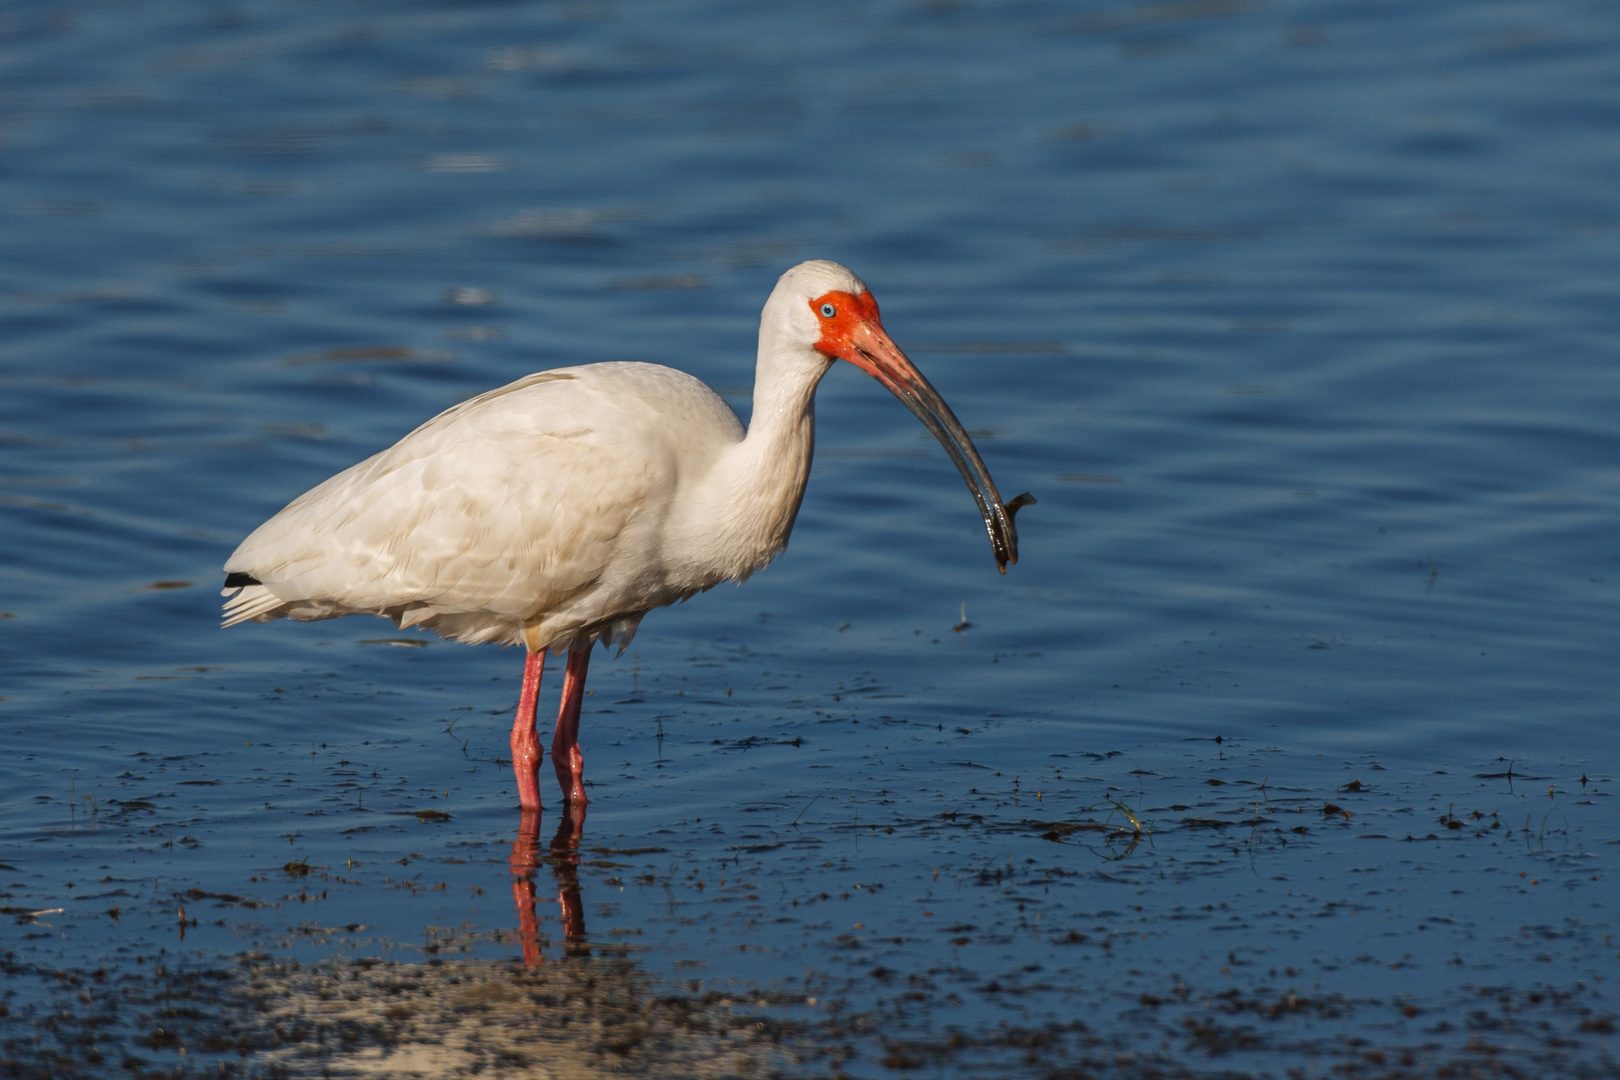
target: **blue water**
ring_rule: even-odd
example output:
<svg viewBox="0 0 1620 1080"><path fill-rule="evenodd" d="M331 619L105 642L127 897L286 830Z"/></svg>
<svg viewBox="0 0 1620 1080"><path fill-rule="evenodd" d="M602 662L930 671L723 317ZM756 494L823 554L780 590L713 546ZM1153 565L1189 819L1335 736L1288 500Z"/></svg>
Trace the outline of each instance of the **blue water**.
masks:
<svg viewBox="0 0 1620 1080"><path fill-rule="evenodd" d="M445 942L497 967L520 955L506 859L518 825L506 746L521 657L400 632L375 619L217 629L219 566L244 534L296 495L461 399L548 365L656 359L703 377L747 417L758 309L780 271L806 257L838 258L868 280L891 330L970 428L1002 491L1039 497L1021 516L1021 563L1000 577L962 481L927 433L873 381L842 365L821 386L815 471L789 551L755 580L648 617L628 656L593 666L583 737L593 802L575 871L564 858L538 870L542 946L552 961L627 940L648 979L806 995L860 1017L808 1071L893 1075L909 1054L939 1075L1046 1075L985 1033L1081 1020L1132 1069L1287 1071L1365 1060L1365 1047L1419 1047L1416 1068L1499 1059L1546 1077L1614 1070L1616 811L1620 553L1620 273L1620 23L1604 3L933 3L792 7L687 3L309 5L15 4L0 19L0 543L0 900L17 923L0 945L34 968L136 970L134 955L197 965L256 950L318 962ZM1271 1003L1292 992L1357 1008L1250 1017L1250 1042L1197 1037L1229 988ZM1565 1002L1540 1032L1473 1024L1480 989ZM50 986L14 968L8 1038L27 1039ZM548 880L576 875L587 929L570 954ZM971 1049L912 1051L951 1030Z"/></svg>

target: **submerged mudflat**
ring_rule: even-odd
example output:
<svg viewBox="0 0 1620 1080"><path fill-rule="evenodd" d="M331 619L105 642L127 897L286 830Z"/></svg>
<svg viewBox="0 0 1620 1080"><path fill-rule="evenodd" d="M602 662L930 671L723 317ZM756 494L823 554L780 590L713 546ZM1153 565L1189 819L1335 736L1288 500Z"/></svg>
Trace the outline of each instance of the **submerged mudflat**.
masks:
<svg viewBox="0 0 1620 1080"><path fill-rule="evenodd" d="M1614 373L1617 198L1611 98L1620 40L1608 6L1159 3L906 4L820 11L675 3L303 7L267 0L215 11L163 4L27 11L0 18L0 221L0 1075L27 1076L1365 1076L1613 1076L1617 921L1620 482ZM671 362L713 384L746 420L758 309L780 270L808 256L840 259L874 285L886 326L960 415L1003 489L1040 498L1020 515L1021 563L1000 577L962 482L924 429L866 376L836 370L819 390L817 463L789 551L755 580L649 616L627 656L595 662L583 730L590 817L520 820L505 755L521 660L360 619L217 629L221 562L245 533L293 497L464 398L546 366L625 359Z"/></svg>
<svg viewBox="0 0 1620 1080"><path fill-rule="evenodd" d="M1052 755L1037 774L1014 777L949 753L907 770L906 790L832 783L772 793L769 781L819 742L812 711L799 738L743 746L703 738L702 724L624 750L674 774L730 754L766 759L704 813L625 833L642 815L603 807L581 822L553 813L536 831L490 829L495 813L436 809L431 791L417 790L415 811L386 809L387 793L317 810L342 774L383 777L412 748L264 752L281 800L269 812L302 818L281 847L240 862L210 853L230 839L204 808L229 792L179 793L184 762L129 778L152 798L107 797L102 812L53 842L73 863L110 859L59 911L16 915L21 940L8 951L7 1053L20 1075L89 1075L111 1059L149 1073L220 1068L224 1075L732 1075L858 1075L921 1068L943 1075L1201 1075L1278 1072L1304 1061L1362 1076L1413 1076L1474 1067L1535 1076L1598 1075L1614 1066L1608 878L1614 853L1609 780L1566 781L1502 761L1479 773L1403 780L1372 758L1327 763L1228 740L1191 740L1174 748ZM993 760L1010 752L1008 730L946 734L890 718L864 734L855 715L835 752L840 771L860 770L846 752L912 738L965 754L977 742ZM461 760L449 799L490 766ZM86 938L99 941L99 965L83 966Z"/></svg>

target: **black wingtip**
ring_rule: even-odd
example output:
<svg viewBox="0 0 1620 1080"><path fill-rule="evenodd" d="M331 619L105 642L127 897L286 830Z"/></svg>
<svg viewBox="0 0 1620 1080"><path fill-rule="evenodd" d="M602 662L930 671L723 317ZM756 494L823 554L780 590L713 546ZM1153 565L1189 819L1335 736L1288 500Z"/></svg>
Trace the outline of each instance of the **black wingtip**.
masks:
<svg viewBox="0 0 1620 1080"><path fill-rule="evenodd" d="M262 582L250 575L242 572L230 572L225 577L224 588L236 588L261 585Z"/></svg>

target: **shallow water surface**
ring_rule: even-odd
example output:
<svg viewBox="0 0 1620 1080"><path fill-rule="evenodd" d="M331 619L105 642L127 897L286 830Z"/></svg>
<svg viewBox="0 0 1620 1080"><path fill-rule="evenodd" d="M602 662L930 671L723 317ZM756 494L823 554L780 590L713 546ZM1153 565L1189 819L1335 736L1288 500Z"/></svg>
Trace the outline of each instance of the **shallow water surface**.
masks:
<svg viewBox="0 0 1620 1080"><path fill-rule="evenodd" d="M309 5L21 5L0 20L0 733L0 904L5 914L0 1052L6 1075L447 1075L1418 1076L1472 1070L1541 1077L1614 1075L1619 648L1616 107L1620 27L1600 3L930 3L791 8L693 3ZM1017 567L998 577L969 496L933 439L873 381L840 365L819 391L817 464L789 552L752 581L649 616L627 655L595 662L584 729L589 819L519 820L506 746L521 660L360 619L217 629L220 565L243 535L293 497L465 397L550 365L620 359L666 361L703 377L747 418L757 311L781 270L805 257L839 258L870 282L889 328L967 424L1004 493L1032 490Z"/></svg>

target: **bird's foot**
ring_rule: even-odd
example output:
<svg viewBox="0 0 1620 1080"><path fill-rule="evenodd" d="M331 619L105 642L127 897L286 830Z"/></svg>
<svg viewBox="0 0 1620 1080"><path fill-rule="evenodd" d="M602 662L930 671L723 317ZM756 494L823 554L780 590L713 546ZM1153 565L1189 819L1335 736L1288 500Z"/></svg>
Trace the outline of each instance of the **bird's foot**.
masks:
<svg viewBox="0 0 1620 1080"><path fill-rule="evenodd" d="M565 747L554 746L552 757L554 769L566 804L570 807L582 810L589 804L583 784L583 753L577 744Z"/></svg>
<svg viewBox="0 0 1620 1080"><path fill-rule="evenodd" d="M525 739L519 732L514 732L511 742L514 774L517 787L520 807L525 814L539 812L542 808L538 779L542 754L536 734L531 729Z"/></svg>

